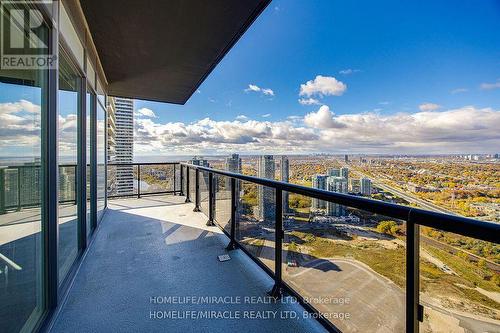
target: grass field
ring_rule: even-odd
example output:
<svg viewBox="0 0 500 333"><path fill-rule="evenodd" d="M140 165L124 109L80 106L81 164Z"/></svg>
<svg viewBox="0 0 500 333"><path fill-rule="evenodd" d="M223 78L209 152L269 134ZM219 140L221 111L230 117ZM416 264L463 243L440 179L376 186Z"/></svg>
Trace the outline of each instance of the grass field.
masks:
<svg viewBox="0 0 500 333"><path fill-rule="evenodd" d="M421 287L421 292L441 301L445 307L476 314L499 320L500 304L491 298L486 296L475 288L479 287L487 291L500 292L500 288L492 279L493 272L488 269L479 267L474 263L437 248L425 245L425 250L452 269L457 274L449 274L444 272L435 265L424 259L420 259ZM348 241L333 241L325 237L325 231L316 231L312 233L294 231L289 234L298 240L291 245L295 251L306 251L311 255L318 258L345 257L357 260L367 265L376 272L392 281L401 288L405 288L405 246L399 245L394 248L387 248L377 241L353 239Z"/></svg>

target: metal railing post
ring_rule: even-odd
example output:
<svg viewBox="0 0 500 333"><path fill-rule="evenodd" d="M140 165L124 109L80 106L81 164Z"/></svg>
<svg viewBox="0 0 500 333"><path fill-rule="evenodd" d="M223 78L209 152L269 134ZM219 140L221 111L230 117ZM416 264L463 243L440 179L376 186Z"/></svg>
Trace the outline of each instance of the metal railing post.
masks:
<svg viewBox="0 0 500 333"><path fill-rule="evenodd" d="M5 194L6 196L5 189L6 191L5 184L5 169L2 167L0 167L0 214L4 214L5 212Z"/></svg>
<svg viewBox="0 0 500 333"><path fill-rule="evenodd" d="M199 173L200 173L198 169L195 169L195 206L193 210L195 212L200 212L200 201L199 184Z"/></svg>
<svg viewBox="0 0 500 333"><path fill-rule="evenodd" d="M17 205L17 211L20 211L21 209L21 195L22 191L21 190L21 168L17 168Z"/></svg>
<svg viewBox="0 0 500 333"><path fill-rule="evenodd" d="M184 166L181 164L179 164L180 168L180 196L183 196L184 194Z"/></svg>
<svg viewBox="0 0 500 333"><path fill-rule="evenodd" d="M283 228L282 207L282 197L283 197L281 189L275 188L275 273L274 275L275 283L272 289L269 293L269 295L275 298L279 298L283 295L282 278L282 243L284 236Z"/></svg>
<svg viewBox="0 0 500 333"><path fill-rule="evenodd" d="M412 215L411 209L408 215L407 226L406 263L406 333L415 333L419 331L419 320L423 321L423 308L419 304L419 226L416 224Z"/></svg>
<svg viewBox="0 0 500 333"><path fill-rule="evenodd" d="M137 197L140 198L141 196L141 165L139 164L137 165L138 171L138 187L137 185L138 189L138 192Z"/></svg>
<svg viewBox="0 0 500 333"><path fill-rule="evenodd" d="M236 201L236 180L235 178L231 178L230 187L231 185L231 217L230 224L231 222L230 235L230 241L226 248L228 250L233 250L237 248L237 243L235 238L236 216L236 208L237 210Z"/></svg>
<svg viewBox="0 0 500 333"><path fill-rule="evenodd" d="M176 164L173 164L173 194L175 197L176 193Z"/></svg>
<svg viewBox="0 0 500 333"><path fill-rule="evenodd" d="M209 218L206 224L208 226L214 226L214 216L215 200L214 181L213 173L209 171L209 185L208 183L209 191L209 197L208 195L209 203Z"/></svg>
<svg viewBox="0 0 500 333"><path fill-rule="evenodd" d="M78 191L79 178L78 169L76 165L74 168L75 181L74 184L75 189L74 192L74 204L77 205L78 205L78 193L81 191Z"/></svg>
<svg viewBox="0 0 500 333"><path fill-rule="evenodd" d="M191 202L189 196L190 198L190 170L188 166L185 166L186 170L186 196L185 203L187 203Z"/></svg>

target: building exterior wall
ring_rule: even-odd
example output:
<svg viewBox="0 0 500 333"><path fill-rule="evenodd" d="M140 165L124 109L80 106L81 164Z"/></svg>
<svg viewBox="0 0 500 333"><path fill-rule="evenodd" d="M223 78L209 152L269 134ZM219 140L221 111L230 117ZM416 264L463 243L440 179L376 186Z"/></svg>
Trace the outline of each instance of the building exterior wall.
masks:
<svg viewBox="0 0 500 333"><path fill-rule="evenodd" d="M270 222L275 221L275 193L273 189L268 187L262 186L258 186L258 218L263 221ZM264 155L260 156L258 164L258 177L270 179L275 179L275 163L273 155Z"/></svg>
<svg viewBox="0 0 500 333"><path fill-rule="evenodd" d="M328 177L328 190L332 192L343 193L347 193L348 188L346 179L342 177ZM341 217L346 215L346 211L344 206L331 202L327 202L327 215L335 217Z"/></svg>
<svg viewBox="0 0 500 333"><path fill-rule="evenodd" d="M312 187L317 189L326 190L327 190L327 180L328 176L319 174L312 176ZM326 203L324 200L320 200L315 198L312 198L312 205L311 207L313 210L326 209Z"/></svg>
<svg viewBox="0 0 500 333"><path fill-rule="evenodd" d="M283 155L279 157L280 165L280 173L281 181L289 183L289 160L287 156ZM287 215L290 211L289 204L289 192L285 191L282 194L282 203L283 213Z"/></svg>
<svg viewBox="0 0 500 333"><path fill-rule="evenodd" d="M115 98L116 139L115 154L115 162L119 164L128 163L132 163L133 159L134 119L133 120L134 104L133 99L121 98ZM134 167L126 165L116 165L116 176L115 193L119 195L134 194Z"/></svg>
<svg viewBox="0 0 500 333"><path fill-rule="evenodd" d="M360 180L361 186L360 191L362 195L370 196L372 192L372 183L370 179L368 178L363 178Z"/></svg>

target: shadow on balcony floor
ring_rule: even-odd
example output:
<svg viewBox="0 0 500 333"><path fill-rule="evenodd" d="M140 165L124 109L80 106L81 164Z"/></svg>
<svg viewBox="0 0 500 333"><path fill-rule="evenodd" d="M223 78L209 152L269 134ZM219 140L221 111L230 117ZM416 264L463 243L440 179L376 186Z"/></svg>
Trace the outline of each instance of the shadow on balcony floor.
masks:
<svg viewBox="0 0 500 333"><path fill-rule="evenodd" d="M216 332L320 332L324 329L313 319L302 319L303 309L298 304L269 302L266 292L271 289L273 282L262 270L239 250L231 252L232 260L220 263L216 256L224 253L228 239L218 228L205 226L207 216L192 212L193 204L183 204L184 198L176 196L153 197L112 200L95 238L52 328L52 332ZM194 304L182 298L187 296L202 297L218 297L209 304ZM159 300L164 296L180 297L169 304L155 304L153 299ZM206 315L207 311L218 311L211 314L212 318L181 318L187 315ZM279 317L293 310L301 319L292 320ZM240 315L241 319L215 319L215 315ZM268 318L243 318L244 314ZM249 297L265 302L251 303ZM163 318L168 315L180 317L176 319ZM230 297L220 304L220 297Z"/></svg>

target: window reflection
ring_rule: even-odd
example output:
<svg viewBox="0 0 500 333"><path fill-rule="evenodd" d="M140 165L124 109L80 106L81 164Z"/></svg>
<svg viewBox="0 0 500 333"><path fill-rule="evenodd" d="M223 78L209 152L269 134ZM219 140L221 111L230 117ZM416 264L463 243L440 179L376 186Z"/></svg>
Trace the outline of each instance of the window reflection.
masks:
<svg viewBox="0 0 500 333"><path fill-rule="evenodd" d="M78 142L78 112L80 96L80 78L77 73L63 53L61 52L59 68L59 116L58 139L59 165L59 249L58 257L59 265L59 283L62 282L77 255L78 249L78 227L77 204L77 168Z"/></svg>
<svg viewBox="0 0 500 333"><path fill-rule="evenodd" d="M0 69L0 331L7 332L30 331L43 310L43 295L42 228L43 224L41 210L43 202L42 196L43 180L42 139L42 119L46 114L47 71L34 69L10 70ZM38 30L39 38L46 40L48 35L48 29L43 23ZM2 16L8 13L2 11Z"/></svg>

